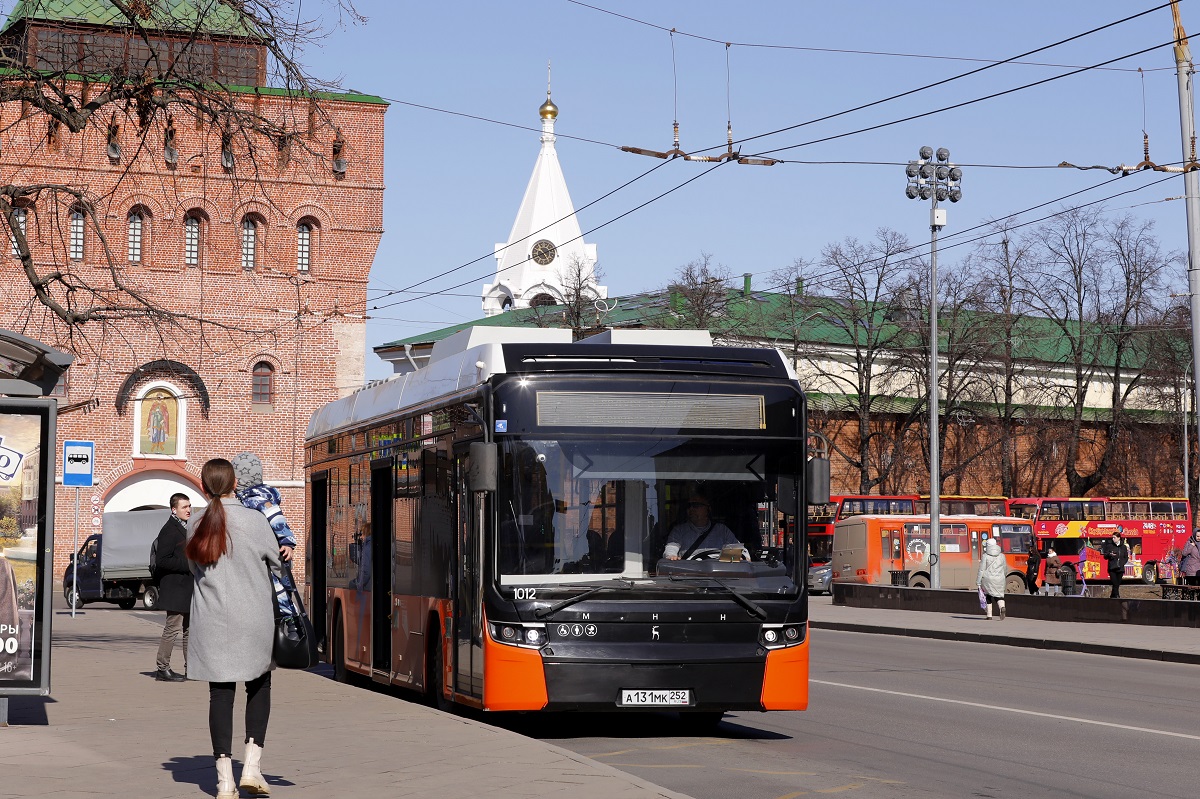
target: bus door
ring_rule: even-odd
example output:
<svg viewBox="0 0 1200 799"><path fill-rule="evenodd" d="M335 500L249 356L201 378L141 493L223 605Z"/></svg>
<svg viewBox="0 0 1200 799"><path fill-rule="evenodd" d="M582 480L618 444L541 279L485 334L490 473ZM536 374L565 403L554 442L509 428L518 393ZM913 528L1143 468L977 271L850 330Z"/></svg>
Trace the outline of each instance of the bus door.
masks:
<svg viewBox="0 0 1200 799"><path fill-rule="evenodd" d="M327 569L329 477L326 471L312 477L310 489L310 508L309 535L306 550L306 573L310 590L307 605L311 620L320 640L327 641Z"/></svg>
<svg viewBox="0 0 1200 799"><path fill-rule="evenodd" d="M482 621L482 523L484 495L470 491L466 481L469 455L464 447L455 453L454 483L456 498L457 563L455 607L453 620L455 648L454 663L454 692L482 699L483 682Z"/></svg>
<svg viewBox="0 0 1200 799"><path fill-rule="evenodd" d="M881 527L880 533L881 559L882 568L887 571L901 570L905 569L903 553L903 545L901 527L897 524L889 524Z"/></svg>
<svg viewBox="0 0 1200 799"><path fill-rule="evenodd" d="M371 510L370 532L371 616L371 663L373 680L383 682L390 681L392 660L393 578L393 509L394 503L393 458L389 457L371 462L370 496Z"/></svg>

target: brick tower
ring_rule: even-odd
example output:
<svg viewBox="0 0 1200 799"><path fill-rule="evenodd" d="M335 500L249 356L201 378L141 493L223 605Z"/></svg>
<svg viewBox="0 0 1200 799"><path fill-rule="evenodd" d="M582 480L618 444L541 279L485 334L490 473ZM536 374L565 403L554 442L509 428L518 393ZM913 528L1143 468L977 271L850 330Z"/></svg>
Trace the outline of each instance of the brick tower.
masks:
<svg viewBox="0 0 1200 799"><path fill-rule="evenodd" d="M203 22L185 30L166 25L151 32L151 42L232 91L237 106L259 118L277 120L288 132L275 138L234 134L203 113L145 117L130 103L74 134L20 100L0 104L0 183L63 185L85 189L87 198L72 205L50 191L15 209L39 272L68 269L102 298L116 280L167 312L68 326L35 300L20 260L4 245L0 265L6 290L0 301L0 324L77 355L56 393L60 402L58 438L96 441L96 488L81 495L80 540L99 526L102 512L166 506L171 493L181 490L202 506L198 473L205 460L251 450L261 456L267 482L281 489L284 511L302 541L305 518L303 438L312 410L361 386L364 374L366 285L382 230L384 111L382 99L353 93L306 95L266 87L267 52L251 35ZM81 74L132 73L146 60L147 44L103 1L18 2L0 33L0 48L27 65ZM56 501L55 572L59 576L71 555L76 492L59 488ZM104 90L101 84L68 87L82 98Z"/></svg>

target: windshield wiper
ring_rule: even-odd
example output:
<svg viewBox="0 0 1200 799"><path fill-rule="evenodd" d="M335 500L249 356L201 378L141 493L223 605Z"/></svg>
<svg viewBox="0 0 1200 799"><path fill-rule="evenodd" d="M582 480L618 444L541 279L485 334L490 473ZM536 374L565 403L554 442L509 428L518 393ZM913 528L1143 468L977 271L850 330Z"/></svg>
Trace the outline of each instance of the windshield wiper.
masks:
<svg viewBox="0 0 1200 799"><path fill-rule="evenodd" d="M730 593L738 603L748 610L752 614L765 621L768 617L766 610L736 589L715 578L710 578L715 582Z"/></svg>
<svg viewBox="0 0 1200 799"><path fill-rule="evenodd" d="M765 621L768 617L766 610L737 589L710 575L699 575L695 577L691 577L684 575L670 575L671 580L704 579L710 580L728 592L736 601L753 615Z"/></svg>
<svg viewBox="0 0 1200 799"><path fill-rule="evenodd" d="M543 619L556 613L597 593L608 590L615 590L619 587L625 590L630 590L633 586L632 580L625 579L624 581L618 580L619 585L601 585L592 587L581 593L556 603L548 607L537 610L534 615L539 619Z"/></svg>

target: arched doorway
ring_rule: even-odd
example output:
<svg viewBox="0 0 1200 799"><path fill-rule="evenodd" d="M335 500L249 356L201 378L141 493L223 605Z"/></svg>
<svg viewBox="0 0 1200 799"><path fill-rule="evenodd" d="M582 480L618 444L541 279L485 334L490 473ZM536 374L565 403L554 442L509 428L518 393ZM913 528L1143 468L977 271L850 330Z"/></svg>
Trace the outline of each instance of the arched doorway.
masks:
<svg viewBox="0 0 1200 799"><path fill-rule="evenodd" d="M194 508L198 509L206 505L206 501L199 486L189 478L177 472L162 470L145 470L128 476L119 482L108 492L104 505L105 512L125 511L152 508L168 508L171 494L182 493L188 495Z"/></svg>

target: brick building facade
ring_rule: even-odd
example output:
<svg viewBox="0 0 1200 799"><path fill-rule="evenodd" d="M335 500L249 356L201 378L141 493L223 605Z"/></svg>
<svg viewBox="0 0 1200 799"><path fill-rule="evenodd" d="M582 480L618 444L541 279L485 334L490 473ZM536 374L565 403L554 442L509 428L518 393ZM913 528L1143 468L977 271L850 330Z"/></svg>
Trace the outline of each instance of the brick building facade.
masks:
<svg viewBox="0 0 1200 799"><path fill-rule="evenodd" d="M0 325L77 355L59 388L58 450L68 438L96 441L95 489L81 491L80 540L99 526L102 512L166 505L171 492L182 491L202 505L198 474L204 461L252 450L262 458L267 482L281 489L284 510L302 543L305 514L303 436L314 409L363 385L366 284L382 231L384 116L387 106L381 99L352 93L302 97L274 89L237 89L237 103L255 116L280 122L295 134L275 141L249 135L231 136L207 118L184 114L139 121L135 109L114 113L74 135L18 101L0 106L0 182L61 184L86 190L92 213L85 214L50 191L20 209L33 260L46 271L60 265L103 291L112 284L111 264L122 282L180 317L89 323L71 330L34 299L20 261L6 245L0 255L0 274L9 289L0 301ZM60 486L56 494L55 573L60 576L71 554L76 495ZM11 18L5 28L57 25L76 36L104 33L105 27ZM117 40L128 31L107 29Z"/></svg>

